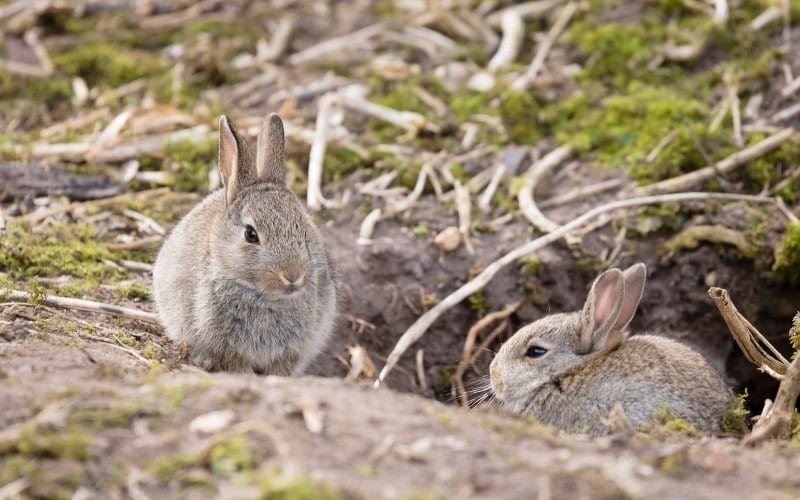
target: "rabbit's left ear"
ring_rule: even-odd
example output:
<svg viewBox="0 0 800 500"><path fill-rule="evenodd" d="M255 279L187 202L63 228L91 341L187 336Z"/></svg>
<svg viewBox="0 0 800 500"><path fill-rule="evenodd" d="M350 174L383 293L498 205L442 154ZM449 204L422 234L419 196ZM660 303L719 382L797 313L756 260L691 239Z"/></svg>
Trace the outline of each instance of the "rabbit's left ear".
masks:
<svg viewBox="0 0 800 500"><path fill-rule="evenodd" d="M602 350L617 321L623 301L624 292L623 273L618 269L613 268L604 272L594 282L585 302L581 315L581 331L578 348L581 354Z"/></svg>

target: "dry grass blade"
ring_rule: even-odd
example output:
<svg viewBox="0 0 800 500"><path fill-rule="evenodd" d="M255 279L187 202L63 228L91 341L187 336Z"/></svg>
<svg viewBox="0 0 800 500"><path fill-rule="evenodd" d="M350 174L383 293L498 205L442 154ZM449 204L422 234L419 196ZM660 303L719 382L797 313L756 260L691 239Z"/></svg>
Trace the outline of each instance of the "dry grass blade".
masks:
<svg viewBox="0 0 800 500"><path fill-rule="evenodd" d="M544 64L544 61L553 45L562 32L577 9L578 5L576 2L570 2L562 8L549 32L541 43L530 65L524 75L515 80L512 85L515 90L526 90L536 78Z"/></svg>
<svg viewBox="0 0 800 500"><path fill-rule="evenodd" d="M702 192L688 192L626 199L604 204L585 213L556 230L517 247L490 264L477 276L453 292L417 319L400 338L387 358L386 364L381 371L376 386L386 379L406 350L422 336L427 330L442 314L485 286L494 276L499 271L519 258L530 254L554 242L603 214L621 209L652 204L688 201L702 201L706 202L716 200L743 201L774 204L776 199L766 197Z"/></svg>
<svg viewBox="0 0 800 500"><path fill-rule="evenodd" d="M453 390L457 399L462 406L469 406L469 399L464 386L463 376L472 362L474 358L473 352L478 334L494 322L505 320L519 308L522 302L517 302L512 304L507 305L501 310L490 313L483 317L470 328L468 332L465 340L461 359L451 378Z"/></svg>

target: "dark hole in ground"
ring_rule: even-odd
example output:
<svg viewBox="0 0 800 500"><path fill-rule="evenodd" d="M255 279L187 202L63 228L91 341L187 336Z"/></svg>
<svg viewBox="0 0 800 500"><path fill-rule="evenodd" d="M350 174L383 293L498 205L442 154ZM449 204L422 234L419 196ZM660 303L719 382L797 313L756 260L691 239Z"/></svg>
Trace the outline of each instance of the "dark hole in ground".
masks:
<svg viewBox="0 0 800 500"><path fill-rule="evenodd" d="M354 236L361 218L345 212L338 214L334 231L325 230L342 279L340 322L330 346L332 355L321 359L311 374L342 376L347 367L334 358L337 353L347 358L347 345L364 346L379 368L398 339L425 309L422 303L434 297L440 300L464 283L476 262L483 267L530 237L530 228L517 220L495 232L476 236L476 255L469 256L464 249L442 257L430 241L438 231L456 222L432 205L417 211L416 220L381 221L370 246L357 246ZM654 236L628 242L621 268L640 260L648 265L648 279L644 296L632 325L633 332L661 333L684 342L702 354L720 371L737 394L747 389L750 414L760 414L765 398L774 399L778 383L756 370L742 355L707 292L709 285L727 288L740 311L786 356L791 352L787 333L798 304L797 291L785 290L754 277L752 262L719 255L716 247L706 244L678 254L662 265L655 255L668 236ZM518 328L549 313L578 310L583 304L588 287L596 274L585 262L575 257L560 243L536 254L541 265L535 275L527 276L523 263L503 269L486 287L481 298L461 303L435 322L423 337L407 351L387 381L391 388L453 402L447 379L461 358L465 334L477 320L477 305L493 312L512 302L523 300L508 329L488 350L494 351ZM466 372L467 385L480 385L487 380L491 352L481 355L474 369ZM420 387L416 374L415 353L422 348L427 387ZM428 234L418 235L406 228L424 224Z"/></svg>

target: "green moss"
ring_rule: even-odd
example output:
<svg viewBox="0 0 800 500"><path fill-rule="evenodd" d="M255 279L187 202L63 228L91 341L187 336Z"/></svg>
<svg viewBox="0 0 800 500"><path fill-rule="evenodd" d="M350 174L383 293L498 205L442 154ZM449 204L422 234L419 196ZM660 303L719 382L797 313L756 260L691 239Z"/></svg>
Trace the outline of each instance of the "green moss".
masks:
<svg viewBox="0 0 800 500"><path fill-rule="evenodd" d="M621 93L612 95L602 100L599 106L591 105L589 100L579 98L566 103L566 113L560 114L557 109L549 111L563 117L553 125L559 142L571 145L579 152L592 152L603 165L610 167L627 166L630 173L640 180L650 182L672 177L706 165L706 161L696 144L705 144L705 150L715 151L720 139L708 130L707 123L710 111L705 103L686 96L669 87L651 86L633 82ZM650 162L647 157L670 133L674 137ZM569 119L570 114L574 116L574 120Z"/></svg>
<svg viewBox="0 0 800 500"><path fill-rule="evenodd" d="M185 470L197 466L200 462L200 456L193 453L180 454L158 457L152 460L147 467L147 470L160 481L165 482L169 481Z"/></svg>
<svg viewBox="0 0 800 500"><path fill-rule="evenodd" d="M790 341L792 346L796 352L800 352L800 310L793 318L792 322L792 326L789 332Z"/></svg>
<svg viewBox="0 0 800 500"><path fill-rule="evenodd" d="M520 264L522 273L524 277L531 277L537 275L541 268L541 263L536 257L532 256L527 256L519 259L518 263Z"/></svg>
<svg viewBox="0 0 800 500"><path fill-rule="evenodd" d="M37 477L40 473L40 468L36 461L28 457L18 455L6 456L0 464L0 484L6 485L14 481L23 477Z"/></svg>
<svg viewBox="0 0 800 500"><path fill-rule="evenodd" d="M703 435L698 429L684 419L677 416L674 413L665 403L660 408L654 411L649 424L642 427L642 430L647 431L656 432L660 429L671 431L691 437L699 437Z"/></svg>
<svg viewBox="0 0 800 500"><path fill-rule="evenodd" d="M111 338L121 345L127 347L135 347L138 343L137 338L132 335L121 329L111 335Z"/></svg>
<svg viewBox="0 0 800 500"><path fill-rule="evenodd" d="M159 74L165 69L159 60L148 53L131 50L117 44L101 42L91 42L81 44L66 52L53 54L52 58L54 66L63 73L69 76L81 76L90 87L101 85L115 88L132 81L150 75Z"/></svg>
<svg viewBox="0 0 800 500"><path fill-rule="evenodd" d="M182 141L167 145L165 153L164 168L173 175L172 185L176 190L203 193L208 192L209 178L209 172L216 164L218 152L218 139L211 137L207 140L198 142L188 141Z"/></svg>
<svg viewBox="0 0 800 500"><path fill-rule="evenodd" d="M378 476L378 473L376 468L373 464L365 462L361 462L356 464L354 468L357 475L361 478L368 479L372 479Z"/></svg>
<svg viewBox="0 0 800 500"><path fill-rule="evenodd" d="M332 147L327 150L325 155L324 182L336 181L340 181L345 179L347 175L355 171L368 165L368 161L360 157L356 152L344 147Z"/></svg>
<svg viewBox="0 0 800 500"><path fill-rule="evenodd" d="M235 472L250 471L253 466L253 455L246 442L244 436L238 435L213 447L210 452L209 461L211 470L216 474L228 476Z"/></svg>
<svg viewBox="0 0 800 500"><path fill-rule="evenodd" d="M118 296L123 299L136 300L149 300L150 296L150 292L149 289L138 283L135 282L130 284L119 287L117 291Z"/></svg>
<svg viewBox="0 0 800 500"><path fill-rule="evenodd" d="M338 500L344 497L336 488L323 482L317 481L305 476L296 476L287 478L264 474L256 477L254 482L260 491L260 498L263 500Z"/></svg>
<svg viewBox="0 0 800 500"><path fill-rule="evenodd" d="M452 387L452 377L455 372L456 368L456 364L447 364L442 367L441 372L440 385L440 389L442 393L449 393Z"/></svg>
<svg viewBox="0 0 800 500"><path fill-rule="evenodd" d="M106 283L127 277L127 272L109 266L103 261L115 259L113 253L109 251L104 243L98 240L96 229L91 224L77 223L68 224L56 223L40 227L34 232L17 222L10 225L4 238L0 239L0 272L6 272L13 279L24 280L39 277L68 275L79 279L81 288L86 292L96 288L98 283Z"/></svg>
<svg viewBox="0 0 800 500"><path fill-rule="evenodd" d="M686 458L682 452L675 452L664 457L660 460L659 467L661 471L671 476L681 478L687 476L689 472L687 468Z"/></svg>
<svg viewBox="0 0 800 500"><path fill-rule="evenodd" d="M58 458L67 458L82 461L90 457L89 447L90 443L90 437L77 427L71 427L66 431L35 431L31 430L24 432L21 438L16 445L17 451L21 454L35 457Z"/></svg>
<svg viewBox="0 0 800 500"><path fill-rule="evenodd" d="M773 267L773 272L774 279L780 283L792 286L796 286L800 285L800 222L792 222L787 225L786 234L778 246L775 251L775 263Z"/></svg>
<svg viewBox="0 0 800 500"><path fill-rule="evenodd" d="M501 94L498 107L500 117L509 134L509 138L513 143L533 145L543 138L542 127L538 125L536 118L539 110L539 105L530 93L506 89Z"/></svg>
<svg viewBox="0 0 800 500"><path fill-rule="evenodd" d="M589 19L574 22L568 32L568 38L582 51L586 58L582 74L582 78L603 82L614 88L625 87L632 79L646 75L648 63L655 57L658 44L663 38L663 28L651 29L642 24L621 24L611 23L596 25Z"/></svg>
<svg viewBox="0 0 800 500"><path fill-rule="evenodd" d="M140 350L140 354L146 359L151 360L158 360L159 356L158 351L152 343L148 343Z"/></svg>
<svg viewBox="0 0 800 500"><path fill-rule="evenodd" d="M737 396L728 408L724 416L722 424L722 431L727 435L739 437L743 436L748 430L747 422L749 417L749 411L746 406L747 390L742 394Z"/></svg>
<svg viewBox="0 0 800 500"><path fill-rule="evenodd" d="M22 77L3 72L0 76L0 101L7 100L23 99L43 103L52 109L58 106L68 104L73 92L70 81L66 78L55 75L48 78L32 78Z"/></svg>
<svg viewBox="0 0 800 500"><path fill-rule="evenodd" d="M119 404L110 404L109 406L87 407L80 407L75 409L70 416L70 421L76 424L101 428L126 427L131 426L134 419L145 414L141 403L136 401Z"/></svg>

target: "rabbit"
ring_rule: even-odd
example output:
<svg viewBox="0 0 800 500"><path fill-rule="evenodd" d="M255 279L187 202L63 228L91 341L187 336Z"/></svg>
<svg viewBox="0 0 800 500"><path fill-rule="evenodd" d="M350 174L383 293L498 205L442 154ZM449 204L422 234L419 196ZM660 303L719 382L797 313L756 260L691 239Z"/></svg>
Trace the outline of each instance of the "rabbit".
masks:
<svg viewBox="0 0 800 500"><path fill-rule="evenodd" d="M283 123L276 114L271 114L261 124L255 157L226 115L221 116L219 123L219 151L218 166L224 186L205 198L178 223L160 249L153 270L154 299L158 316L169 338L187 349L190 362L210 371L222 370L286 376L300 374L322 349L333 328L336 311L336 290L330 261L323 238L306 213L296 195L286 186L286 176Z"/></svg>
<svg viewBox="0 0 800 500"><path fill-rule="evenodd" d="M621 404L625 416L635 429L649 421L654 413L667 406L675 416L683 418L705 433L718 433L725 412L732 401L733 394L719 375L701 355L684 345L664 337L644 334L631 337L626 328L633 317L643 294L646 276L646 266L640 262L623 271L615 268L607 270L596 279L580 312L554 314L538 320L520 329L502 346L490 365L490 384L496 398L517 414L533 416L543 423L571 432L587 432L592 435L601 435L606 429L605 422L615 403Z"/></svg>

